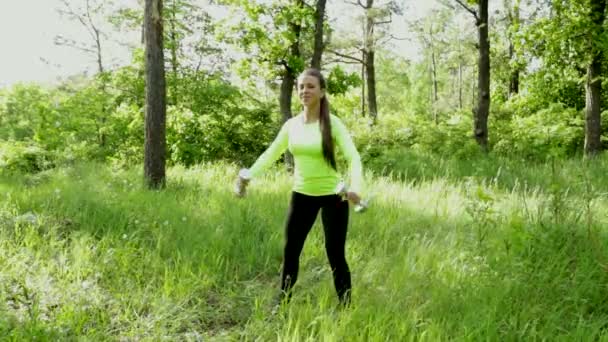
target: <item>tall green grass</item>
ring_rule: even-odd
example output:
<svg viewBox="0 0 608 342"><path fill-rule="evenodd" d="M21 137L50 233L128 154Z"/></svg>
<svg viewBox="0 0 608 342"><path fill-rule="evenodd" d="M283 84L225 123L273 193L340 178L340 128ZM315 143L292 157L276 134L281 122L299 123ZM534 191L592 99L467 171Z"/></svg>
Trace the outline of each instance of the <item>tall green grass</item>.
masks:
<svg viewBox="0 0 608 342"><path fill-rule="evenodd" d="M201 340L360 341L513 340L608 340L608 251L605 159L586 164L576 161L531 165L518 162L477 160L460 162L420 157L399 162L403 177L370 176L367 194L372 196L372 208L364 214L352 213L346 254L353 275L353 307L339 311L323 244L323 234L317 222L306 243L300 262L301 269L292 304L276 315L270 313L277 290L282 253L283 228L289 197L290 178L282 172L273 170L250 186L247 198L237 200L231 192L236 166L211 164L189 169L170 168L167 189L160 191L145 190L139 169L121 170L95 164L52 170L34 175L1 176L0 181L0 335L5 340Z"/></svg>

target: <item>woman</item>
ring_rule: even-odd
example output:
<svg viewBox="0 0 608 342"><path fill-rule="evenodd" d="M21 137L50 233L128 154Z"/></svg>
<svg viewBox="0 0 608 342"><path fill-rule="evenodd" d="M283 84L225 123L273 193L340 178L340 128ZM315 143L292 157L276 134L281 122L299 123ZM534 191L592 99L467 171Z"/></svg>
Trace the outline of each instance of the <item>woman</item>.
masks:
<svg viewBox="0 0 608 342"><path fill-rule="evenodd" d="M339 300L342 305L349 305L351 298L351 276L345 256L345 249L349 212L348 200L357 205L361 199L359 195L362 182L362 169L360 157L346 128L339 118L329 114L329 104L326 97L326 81L317 69L308 69L299 76L297 84L298 94L304 109L301 113L286 122L271 145L257 160L249 170L240 170L237 191L242 196L250 179L259 176L289 148L294 157L294 185L286 223L286 235L282 268L280 301L288 301L291 296L291 290L297 279L300 255L306 238L313 225L320 209L325 236L325 246ZM337 170L334 149L335 142L350 163L350 171L351 185L345 200L335 192L341 178Z"/></svg>

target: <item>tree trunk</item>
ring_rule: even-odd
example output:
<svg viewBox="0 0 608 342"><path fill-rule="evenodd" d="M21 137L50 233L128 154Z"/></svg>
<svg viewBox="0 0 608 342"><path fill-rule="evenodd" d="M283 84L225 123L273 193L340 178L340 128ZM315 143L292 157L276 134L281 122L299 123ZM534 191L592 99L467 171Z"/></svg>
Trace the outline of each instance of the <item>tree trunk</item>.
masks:
<svg viewBox="0 0 608 342"><path fill-rule="evenodd" d="M107 106L105 101L107 97L106 90L106 77L103 76L104 70L102 56L102 50L100 32L96 27L92 25L93 31L95 34L95 39L97 55L98 73L101 77L101 81L100 90L104 97L104 101L102 104L101 112L101 116L97 125L98 129L98 138L100 147L105 147L106 143L106 136L104 132L104 128L106 123L107 111Z"/></svg>
<svg viewBox="0 0 608 342"><path fill-rule="evenodd" d="M101 35L99 29L95 26L91 20L89 20L95 38L96 52L96 56L99 76L101 76L101 81L100 90L104 97L104 102L102 103L101 114L97 124L98 130L98 138L100 147L105 147L106 143L106 136L104 130L106 122L107 112L107 106L105 100L107 98L106 89L106 79L103 74L104 70L102 55ZM88 6L87 2L87 13L89 13ZM88 15L89 19L91 17Z"/></svg>
<svg viewBox="0 0 608 342"><path fill-rule="evenodd" d="M366 63L365 58L365 53L363 50L362 55L362 60L363 62L361 66L361 81L362 79L361 89L362 93L361 94L361 116L364 117L366 116L366 86L365 67Z"/></svg>
<svg viewBox="0 0 608 342"><path fill-rule="evenodd" d="M478 63L479 67L478 74L478 102L474 117L474 136L481 149L486 152L488 151L488 120L490 105L490 43L488 37L488 0L479 0L479 19L477 24L479 37L479 59Z"/></svg>
<svg viewBox="0 0 608 342"><path fill-rule="evenodd" d="M102 58L102 51L100 34L98 30L93 25L93 31L94 29L96 43L97 57L98 69L99 73L103 73L104 71L103 63Z"/></svg>
<svg viewBox="0 0 608 342"><path fill-rule="evenodd" d="M376 88L375 75L375 69L374 60L375 54L374 47L374 19L371 14L371 10L373 7L373 0L367 0L366 13L365 51L365 62L368 97L368 109L370 117L370 124L373 125L377 122L377 117Z"/></svg>
<svg viewBox="0 0 608 342"><path fill-rule="evenodd" d="M434 47L433 27L431 22L431 26L429 30L429 45L431 52L431 68L433 88L433 95L432 99L434 103L438 101L438 86L436 66L436 59Z"/></svg>
<svg viewBox="0 0 608 342"><path fill-rule="evenodd" d="M508 99L519 92L520 68L514 61L516 59L514 42L514 38L512 33L508 33L509 49L509 59L511 66L510 76L509 83L509 88ZM512 7L510 2L506 3L509 19L509 24L511 27L516 26L519 30L520 20L520 9L519 11L520 1L516 0L514 5Z"/></svg>
<svg viewBox="0 0 608 342"><path fill-rule="evenodd" d="M298 71L294 69L294 66L290 65L287 61L283 61L284 68L283 77L280 90L280 109L282 116L282 122L284 123L292 117L291 106L294 87ZM300 39L302 28L301 23L297 22L291 22L289 26L295 38L290 47L290 56L298 60L301 56L300 47ZM294 166L293 157L289 151L286 151L285 156L285 162L287 170L291 172ZM296 5L302 8L304 4L303 0L296 0Z"/></svg>
<svg viewBox="0 0 608 342"><path fill-rule="evenodd" d="M326 4L326 0L317 0L315 15L315 25L314 48L313 55L311 63L311 68L321 69L321 63L324 46L323 36L324 22Z"/></svg>
<svg viewBox="0 0 608 342"><path fill-rule="evenodd" d="M169 20L170 26L170 36L171 42L170 47L171 57L171 65L173 80L172 79L171 104L175 106L178 102L179 91L178 90L178 73L179 65L177 53L179 48L177 38L177 30L176 26L177 20L176 16L177 8L177 3L173 0L172 4L171 13L171 19Z"/></svg>
<svg viewBox="0 0 608 342"><path fill-rule="evenodd" d="M509 91L508 98L511 98L513 95L518 94L519 90L519 80L520 76L519 67L515 65L511 71L509 86ZM515 57L514 50L514 45L512 41L510 41L509 44L509 57L512 62Z"/></svg>
<svg viewBox="0 0 608 342"><path fill-rule="evenodd" d="M284 123L292 117L291 107L292 97L294 87L295 83L295 76L291 70L291 68L286 68L284 72L282 81L280 89L280 111L282 115L282 122ZM293 157L289 151L286 151L284 157L287 170L291 172L294 166Z"/></svg>
<svg viewBox="0 0 608 342"><path fill-rule="evenodd" d="M165 134L166 110L166 90L163 49L162 6L162 0L145 0L145 14L144 18L145 24L146 80L145 143L144 170L145 178L149 188L160 188L165 186L166 141Z"/></svg>
<svg viewBox="0 0 608 342"><path fill-rule="evenodd" d="M432 99L431 103L433 123L438 124L437 104L438 100L438 86L436 66L436 62L435 53L431 42L431 65L432 87ZM432 43L432 37L431 40Z"/></svg>
<svg viewBox="0 0 608 342"><path fill-rule="evenodd" d="M366 73L368 97L368 106L371 123L369 124L373 125L377 122L377 117L376 88L375 75L374 56L375 54L373 50L366 53Z"/></svg>
<svg viewBox="0 0 608 342"><path fill-rule="evenodd" d="M459 104L459 109L462 109L463 107L463 81L462 72L463 70L462 61L459 61L458 72L458 84Z"/></svg>
<svg viewBox="0 0 608 342"><path fill-rule="evenodd" d="M601 82L602 56L601 49L596 41L590 41L590 51L592 55L592 59L588 67L586 85L586 107L585 144L584 148L586 156L593 156L599 153L601 149ZM597 37L601 37L603 33L603 23L605 19L606 0L591 0L591 15L594 28L590 29L597 32Z"/></svg>
<svg viewBox="0 0 608 342"><path fill-rule="evenodd" d="M437 78L436 61L435 53L433 50L431 56L432 63L431 65L432 69L432 73L433 91L433 102L437 102L438 100L438 82Z"/></svg>

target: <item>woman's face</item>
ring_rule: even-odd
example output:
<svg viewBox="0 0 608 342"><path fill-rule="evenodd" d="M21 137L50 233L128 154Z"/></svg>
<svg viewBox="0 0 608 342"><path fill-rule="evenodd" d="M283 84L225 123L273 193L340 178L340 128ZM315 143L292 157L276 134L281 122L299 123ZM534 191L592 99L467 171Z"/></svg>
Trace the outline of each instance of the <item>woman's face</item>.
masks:
<svg viewBox="0 0 608 342"><path fill-rule="evenodd" d="M321 99L324 95L324 91L320 87L320 83L318 77L308 75L304 75L299 78L298 83L298 94L301 102L304 106L308 107L317 105Z"/></svg>

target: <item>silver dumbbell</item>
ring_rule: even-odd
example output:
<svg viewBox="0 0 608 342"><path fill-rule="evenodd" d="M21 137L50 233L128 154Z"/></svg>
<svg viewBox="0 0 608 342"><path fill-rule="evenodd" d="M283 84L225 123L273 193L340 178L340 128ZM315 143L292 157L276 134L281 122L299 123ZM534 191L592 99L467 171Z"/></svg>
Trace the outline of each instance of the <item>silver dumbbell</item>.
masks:
<svg viewBox="0 0 608 342"><path fill-rule="evenodd" d="M347 199L348 186L342 181L341 181L336 188L335 191L336 194L342 197L343 201ZM368 201L362 199L359 203L355 204L354 209L355 212L360 213L364 212L368 209L369 205Z"/></svg>
<svg viewBox="0 0 608 342"><path fill-rule="evenodd" d="M234 190L236 196L240 197L244 197L246 193L246 188L251 178L250 171L247 169L241 169L239 172L237 181L236 182Z"/></svg>

